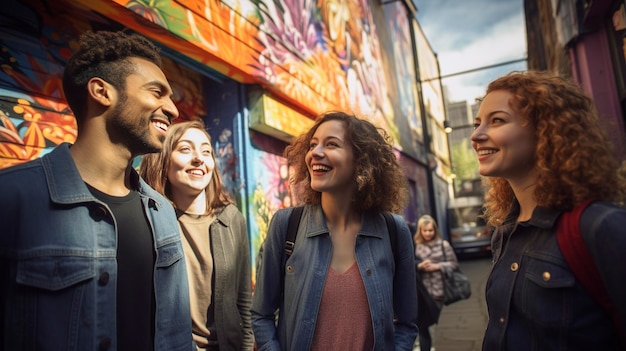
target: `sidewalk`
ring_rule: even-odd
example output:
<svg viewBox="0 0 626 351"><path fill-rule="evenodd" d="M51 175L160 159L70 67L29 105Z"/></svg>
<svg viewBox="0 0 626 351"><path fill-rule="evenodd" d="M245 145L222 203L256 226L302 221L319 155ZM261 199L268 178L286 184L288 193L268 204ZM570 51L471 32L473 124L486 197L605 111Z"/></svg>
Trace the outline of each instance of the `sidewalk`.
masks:
<svg viewBox="0 0 626 351"><path fill-rule="evenodd" d="M437 326L435 330L435 337L433 341L434 348L438 351L482 351L482 341L488 318L486 304L484 295L486 283L491 266L491 258L460 260L461 269L470 279L472 286L472 296L468 299L448 306L444 306ZM420 351L417 347L414 351Z"/></svg>

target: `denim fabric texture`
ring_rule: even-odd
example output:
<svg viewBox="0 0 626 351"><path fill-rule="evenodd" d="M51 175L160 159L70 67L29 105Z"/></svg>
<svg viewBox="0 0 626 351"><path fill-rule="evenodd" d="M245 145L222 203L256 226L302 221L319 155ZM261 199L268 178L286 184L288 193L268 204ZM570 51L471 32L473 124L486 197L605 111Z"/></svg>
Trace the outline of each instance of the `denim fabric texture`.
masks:
<svg viewBox="0 0 626 351"><path fill-rule="evenodd" d="M486 294L489 316L489 321L483 343L483 351L506 350L513 351L544 350L622 350L618 343L616 328L609 314L588 294L575 278L563 257L556 241L556 223L561 212L537 208L528 222L516 223L518 209L517 205L506 223L494 233L492 247L494 255L494 265L486 286ZM582 215L580 225L587 246L622 320L626 322L626 274L621 259L626 251L626 211L610 204L597 202L589 206ZM623 323L620 327L626 329Z"/></svg>
<svg viewBox="0 0 626 351"><path fill-rule="evenodd" d="M69 144L62 144L44 157L0 172L0 306L1 322L0 350L117 350L116 323L117 234L111 212L106 205L93 197L80 176L69 152ZM138 190L152 232L156 253L154 284L156 300L155 350L193 350L186 269L175 213L169 202L143 182L133 169L130 181Z"/></svg>
<svg viewBox="0 0 626 351"><path fill-rule="evenodd" d="M293 209L283 209L276 212L271 220L257 277L257 283L253 297L252 312L252 323L258 350L309 350L315 329L317 313L332 255L332 247L321 206L306 205L298 230L298 236L293 253L283 266L285 240L289 216ZM412 238L406 223L398 216L394 215L398 230L397 245L397 257L394 262L385 220L381 213L365 213L362 217L362 224L357 236L355 252L358 266L367 294L374 331L374 350L411 350L417 335L417 310L415 266ZM280 310L276 327L274 316L276 309ZM284 299L280 281L284 275Z"/></svg>

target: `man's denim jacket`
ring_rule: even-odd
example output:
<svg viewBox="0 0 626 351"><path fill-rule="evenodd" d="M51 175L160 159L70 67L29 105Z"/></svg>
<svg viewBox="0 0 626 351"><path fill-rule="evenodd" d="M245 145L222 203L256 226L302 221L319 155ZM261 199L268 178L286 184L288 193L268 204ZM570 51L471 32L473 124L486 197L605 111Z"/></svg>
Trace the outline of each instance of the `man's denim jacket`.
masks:
<svg viewBox="0 0 626 351"><path fill-rule="evenodd" d="M257 346L260 351L273 350L310 350L316 323L316 318L332 254L332 247L321 206L306 206L302 216L293 253L283 266L284 251L287 226L292 209L278 210L272 218L264 245L263 256L258 272L252 307L252 323ZM374 350L412 350L417 334L417 308L415 264L412 239L407 226L399 216L393 215L398 229L397 240L397 258L393 257L385 220L382 214L364 213L357 237L355 252L358 266L367 294L374 331ZM274 312L279 308L278 327L274 325ZM280 281L284 274L284 300Z"/></svg>
<svg viewBox="0 0 626 351"><path fill-rule="evenodd" d="M0 350L80 350L117 349L116 331L117 235L111 212L106 205L93 197L80 176L69 152L69 144L63 144L44 157L0 172L0 325ZM156 303L154 350L193 350L186 267L175 214L170 203L146 184L133 169L130 183L137 187L152 231L156 255L154 274L154 284Z"/></svg>

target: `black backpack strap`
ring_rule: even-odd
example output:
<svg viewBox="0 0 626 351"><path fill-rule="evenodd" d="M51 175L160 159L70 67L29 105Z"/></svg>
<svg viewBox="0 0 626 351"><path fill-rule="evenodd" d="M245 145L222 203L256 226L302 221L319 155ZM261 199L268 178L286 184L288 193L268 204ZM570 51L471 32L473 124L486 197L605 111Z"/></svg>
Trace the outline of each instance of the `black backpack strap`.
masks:
<svg viewBox="0 0 626 351"><path fill-rule="evenodd" d="M299 225L303 210L304 206L293 207L293 209L289 219L286 239L285 244L285 254L286 258L289 258L293 252L297 235Z"/></svg>
<svg viewBox="0 0 626 351"><path fill-rule="evenodd" d="M382 213L387 223L387 226L390 238L390 242L393 255L395 260L397 249L397 228L396 223L391 213L386 211Z"/></svg>
<svg viewBox="0 0 626 351"><path fill-rule="evenodd" d="M293 208L289 218L284 250L283 264L281 276L281 290L284 294L284 278L286 261L290 257L293 252L295 246L295 242L297 237L297 233L304 206L298 206Z"/></svg>

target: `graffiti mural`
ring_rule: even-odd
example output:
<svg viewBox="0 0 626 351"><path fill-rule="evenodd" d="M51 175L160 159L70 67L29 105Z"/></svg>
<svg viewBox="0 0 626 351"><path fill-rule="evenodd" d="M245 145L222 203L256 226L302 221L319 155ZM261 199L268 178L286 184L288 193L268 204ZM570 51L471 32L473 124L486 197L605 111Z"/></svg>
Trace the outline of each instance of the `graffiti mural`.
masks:
<svg viewBox="0 0 626 351"><path fill-rule="evenodd" d="M250 178L248 199L250 216L249 220L251 253L253 269L253 273L256 268L256 258L261 245L265 239L270 221L274 213L279 209L292 206L292 198L289 186L289 174L286 160L282 157L257 149L252 149L251 155L249 155L248 162ZM253 282L256 280L253 274Z"/></svg>
<svg viewBox="0 0 626 351"><path fill-rule="evenodd" d="M77 46L80 32L98 29L125 29L143 34L158 43L164 54L163 68L174 90L174 99L181 116L178 121L200 118L204 120L212 137L218 163L226 186L237 200L248 222L253 264L275 210L295 204L289 186L289 171L279 149L251 142L249 133L256 132L247 123L246 89L253 85L268 96L267 101L276 100L297 113L284 114L288 118L297 115L303 117L290 122L302 128L321 112L336 109L352 112L386 129L395 141L398 149L411 156L422 136L413 67L410 59L413 55L406 16L400 5L371 6L367 0L21 0L0 8L1 33L0 40L0 169L40 157L62 142L74 142L77 131L76 122L63 94L61 80L64 64ZM421 173L411 177L416 183L415 203L422 204L425 198L418 190L427 186ZM266 109L266 120L279 120L272 109ZM219 74L215 82L206 77Z"/></svg>
<svg viewBox="0 0 626 351"><path fill-rule="evenodd" d="M62 104L57 104L52 100L35 98L31 100L24 98L13 98L9 96L0 96L0 169L21 163L42 156L48 152L55 146L63 142L74 142L76 137L76 126L74 117L68 113L67 107ZM49 105L54 105L55 109L50 109Z"/></svg>
<svg viewBox="0 0 626 351"><path fill-rule="evenodd" d="M386 25L390 36L395 39L388 42L385 51L392 59L389 65L389 80L394 83L394 88L396 92L396 98L399 103L395 105L397 114L403 117L395 120L399 127L400 144L404 152L416 158L423 152L423 133L421 115L417 88L414 56L407 54L413 52L413 47L411 35L409 17L405 6L399 1L385 5L384 10Z"/></svg>
<svg viewBox="0 0 626 351"><path fill-rule="evenodd" d="M103 27L106 20L96 15L73 8L56 9L43 6L42 2L31 1L33 6L22 5L6 13L7 8L0 11L0 21L7 23L19 22L28 23L32 26L27 32L21 26L6 30L0 38L0 120L0 169L40 157L62 142L74 142L76 138L77 128L75 119L65 100L62 88L62 77L64 64L78 44L77 39L84 30ZM201 76L189 69L167 58L163 58L163 68L174 90L174 101L180 112L179 121L202 118L207 114L204 106Z"/></svg>
<svg viewBox="0 0 626 351"><path fill-rule="evenodd" d="M85 4L134 29L154 38L183 55L213 68L223 74L243 83L259 83L278 96L288 99L293 104L314 115L333 109L351 111L390 131L395 140L399 140L395 117L384 71L379 40L367 0L234 0L220 1L210 0L145 1L113 0L116 4L126 7L150 22L146 24L136 20L129 22L128 14L104 2L95 4L85 0ZM178 37L154 31L155 24Z"/></svg>

